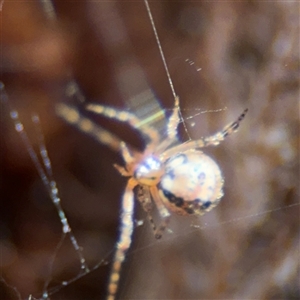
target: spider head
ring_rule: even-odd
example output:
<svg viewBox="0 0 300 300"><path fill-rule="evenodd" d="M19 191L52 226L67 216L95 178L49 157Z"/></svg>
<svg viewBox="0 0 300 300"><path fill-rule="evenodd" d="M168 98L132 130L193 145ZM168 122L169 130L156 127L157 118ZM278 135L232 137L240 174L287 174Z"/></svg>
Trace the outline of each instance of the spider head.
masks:
<svg viewBox="0 0 300 300"><path fill-rule="evenodd" d="M140 183L148 186L152 186L157 184L160 180L160 179L163 174L163 168L160 160L156 157L152 155L149 155L139 163L136 168L134 172L134 176L136 180Z"/></svg>

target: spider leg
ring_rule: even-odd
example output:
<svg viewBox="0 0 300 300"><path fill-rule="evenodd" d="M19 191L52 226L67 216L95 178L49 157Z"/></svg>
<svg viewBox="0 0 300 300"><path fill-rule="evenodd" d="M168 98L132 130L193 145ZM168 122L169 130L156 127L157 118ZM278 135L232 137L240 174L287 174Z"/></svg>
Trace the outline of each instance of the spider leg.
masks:
<svg viewBox="0 0 300 300"><path fill-rule="evenodd" d="M155 148L158 145L159 141L159 135L157 131L151 127L147 125L141 120L134 115L128 112L119 110L98 104L88 104L86 107L87 110L99 114L106 116L106 117L118 120L122 122L126 122L127 123L135 129L139 130L140 131L142 135L146 136L149 140L148 142L147 140L147 149L151 150Z"/></svg>
<svg viewBox="0 0 300 300"><path fill-rule="evenodd" d="M128 148L124 142L122 142L121 145L121 153L126 165L132 163L134 161L134 157L131 154Z"/></svg>
<svg viewBox="0 0 300 300"><path fill-rule="evenodd" d="M187 150L201 148L209 146L215 146L220 144L226 137L235 132L238 130L240 122L243 120L248 110L249 109L245 109L241 115L239 116L237 120L224 127L222 130L208 137L204 137L200 139L196 140L192 140L186 143L176 146L165 151L161 156L161 160L164 161L170 157L179 153L187 151Z"/></svg>
<svg viewBox="0 0 300 300"><path fill-rule="evenodd" d="M180 121L179 114L179 98L177 95L175 99L174 109L172 114L169 119L167 127L168 138L170 139L174 139L177 135L177 128Z"/></svg>
<svg viewBox="0 0 300 300"><path fill-rule="evenodd" d="M120 275L122 264L125 258L126 253L129 248L131 244L134 224L133 220L134 208L134 196L133 189L136 185L136 181L134 179L130 179L126 187L123 197L122 201L122 205L120 231L120 235L118 239L116 252L115 253L111 272L109 280L108 289L108 300L114 300L117 292L119 283Z"/></svg>
<svg viewBox="0 0 300 300"><path fill-rule="evenodd" d="M177 137L177 128L180 121L179 114L179 98L177 95L175 98L175 102L173 112L168 121L167 128L167 138L159 145L158 146L156 151L154 152L160 153L164 151L168 146L172 144Z"/></svg>
<svg viewBox="0 0 300 300"><path fill-rule="evenodd" d="M125 177L129 177L131 176L129 172L123 167L117 164L113 164L114 168L117 169L117 170L121 175Z"/></svg>
<svg viewBox="0 0 300 300"><path fill-rule="evenodd" d="M115 135L106 130L92 122L91 120L81 115L79 111L74 107L63 103L59 103L56 107L56 112L58 116L59 116L67 122L75 126L80 130L85 133L94 138L101 143L107 146L116 151L121 151L121 140Z"/></svg>
<svg viewBox="0 0 300 300"><path fill-rule="evenodd" d="M142 185L138 185L137 196L138 201L140 202L143 208L143 209L147 214L148 221L150 222L153 232L156 232L156 226L152 217L151 213L153 209L153 207L151 199L151 195L148 187Z"/></svg>
<svg viewBox="0 0 300 300"><path fill-rule="evenodd" d="M170 214L168 210L164 205L160 199L157 188L156 186L152 186L151 188L150 186L150 192L157 207L159 213L162 219L162 221L159 225L155 232L155 237L156 239L160 239L165 229L169 223L171 215Z"/></svg>

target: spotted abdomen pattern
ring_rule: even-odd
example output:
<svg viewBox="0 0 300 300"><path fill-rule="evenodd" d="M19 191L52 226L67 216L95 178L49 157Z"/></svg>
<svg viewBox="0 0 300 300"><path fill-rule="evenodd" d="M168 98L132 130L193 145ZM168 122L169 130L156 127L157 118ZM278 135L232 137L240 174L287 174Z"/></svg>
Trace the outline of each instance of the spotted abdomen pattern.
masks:
<svg viewBox="0 0 300 300"><path fill-rule="evenodd" d="M210 210L218 204L223 194L222 188L224 183L220 168L213 159L206 155L201 151L188 151L169 158L165 163L165 171L158 186L160 195L165 205L170 209L180 215L195 214L202 214Z"/></svg>

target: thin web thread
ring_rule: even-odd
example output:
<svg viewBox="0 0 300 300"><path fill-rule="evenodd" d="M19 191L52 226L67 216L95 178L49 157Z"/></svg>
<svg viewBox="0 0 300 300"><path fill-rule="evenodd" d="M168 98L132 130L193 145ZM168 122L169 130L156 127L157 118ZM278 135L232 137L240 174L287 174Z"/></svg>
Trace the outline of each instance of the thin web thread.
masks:
<svg viewBox="0 0 300 300"><path fill-rule="evenodd" d="M175 99L178 97L176 92L175 91L173 83L168 67L163 50L161 44L156 28L152 14L149 4L147 0L144 0L144 1L146 8L151 24L155 37L156 41L160 54L164 67L169 83L174 99ZM179 109L179 114L180 118L182 121L184 128L189 140L191 140L189 133L183 118L180 108Z"/></svg>
<svg viewBox="0 0 300 300"><path fill-rule="evenodd" d="M174 97L175 99L177 96L177 95L174 88L173 82L170 75L169 71L164 54L156 28L152 14L147 0L144 0L148 14L152 27L155 37L157 45L159 49L160 55L167 75L171 90Z"/></svg>
<svg viewBox="0 0 300 300"><path fill-rule="evenodd" d="M274 209L266 210L262 212L245 215L241 217L234 218L224 221L213 223L209 223L211 224L205 223L204 225L192 224L187 227L184 231L184 232L177 234L173 234L173 231L168 231L171 233L168 235L164 236L164 242L168 241L192 234L200 230L204 230L212 228L217 228L232 223L237 223L243 221L245 221L245 219L249 219L257 217L262 216L286 209L289 209L300 205L299 201L298 203L294 203L286 206L282 206ZM140 247L137 249L129 252L127 255L128 256L134 255L145 250L156 246L157 245L157 241L147 244L146 246Z"/></svg>
<svg viewBox="0 0 300 300"><path fill-rule="evenodd" d="M53 203L57 210L60 220L62 224L62 228L63 234L61 244L67 234L68 234L72 244L79 258L81 265L81 269L86 273L90 271L87 265L84 257L81 251L81 248L72 232L72 230L69 224L66 216L60 202L61 202L58 194L58 190L56 186L56 182L53 177L52 172L51 162L48 155L45 145L43 136L40 127L39 117L35 114L31 117L36 126L36 133L38 137L40 154L42 158L43 164L46 170L44 170L24 128L24 124L20 121L18 112L12 108L8 100L8 97L4 89L4 84L0 82L1 97L1 101L9 108L10 112L10 116L14 123L16 132L19 134L34 165ZM43 297L45 300L48 296L46 290L48 284L50 280L49 279L45 285L44 295ZM51 269L55 258L51 258L51 265L50 269Z"/></svg>

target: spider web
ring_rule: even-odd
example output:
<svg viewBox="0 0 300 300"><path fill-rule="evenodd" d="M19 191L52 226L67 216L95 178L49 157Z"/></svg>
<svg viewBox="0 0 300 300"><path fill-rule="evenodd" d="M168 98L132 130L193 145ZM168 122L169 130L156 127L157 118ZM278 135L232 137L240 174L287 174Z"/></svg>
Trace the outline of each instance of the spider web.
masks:
<svg viewBox="0 0 300 300"><path fill-rule="evenodd" d="M49 274L44 283L43 294L37 299L47 299L58 292L65 287L70 286L88 274L95 271L100 267L109 264L112 258L113 248L106 256L102 256L98 263L88 266L81 247L78 243L65 215L63 208L60 206L59 193L57 189L57 185L52 173L51 160L49 159L42 132L41 131L39 117L33 113L31 120L34 124L36 136L39 144L38 153L34 150L16 110L15 110L7 103L8 99L5 93L1 97L4 103L10 107L10 115L14 122L15 128L24 144L26 149L38 171L40 177L49 195L56 207L60 219L62 223L62 233L60 242L56 245L55 250L49 260ZM221 221L217 218L210 218L202 217L202 223L195 217L193 221L189 221L176 220L175 224L180 227L171 226L164 236L164 244L171 244L176 246L176 240L187 239L188 236L200 236L215 229L219 229L224 227L237 226L242 227L249 222L254 226L258 223L264 222L265 218L271 214L285 213L286 211L299 206L299 202L255 213L247 214L238 217L230 218L229 220ZM78 257L81 271L76 275L49 288L49 285L53 279L51 273L59 252L66 239L69 239ZM145 253L157 250L159 246L157 241L148 242L151 238L133 250L129 250L128 257L137 255L141 256ZM2 277L1 282L11 289L18 298L23 299L18 291L17 287L12 286ZM145 222L142 220L136 220L136 231L140 230L140 226ZM141 234L147 236L151 235L143 226ZM28 295L27 299L36 299L33 295ZM187 119L194 119L191 116ZM42 157L38 158L39 154Z"/></svg>
<svg viewBox="0 0 300 300"><path fill-rule="evenodd" d="M106 256L102 256L98 263L88 267L82 253L81 247L79 246L75 237L71 229L67 223L67 219L62 223L64 230L61 239L51 257L49 263L49 275L44 284L43 296L41 298L46 299L57 293L66 286L70 286L88 274L109 263L112 259L110 255L113 251L113 248ZM299 203L289 204L284 206L249 214L240 215L239 217L230 218L229 220L221 221L216 216L207 218L204 215L202 223L197 219L185 221L180 220L176 220L175 225L171 226L172 229L165 233L163 244L170 245L176 246L178 240L185 240L189 237L206 235L205 233L215 229L219 229L225 227L235 226L240 227L247 227L248 221L253 226L262 222L265 223L266 216L281 214L285 215L290 209L299 207ZM15 120L15 128L19 133L30 155L38 170L46 188L49 192L50 197L54 203L58 203L57 198L56 183L52 175L51 162L48 157L40 127L38 116L33 115L32 120L35 124L37 137L39 142L39 151L44 167L36 163L38 159L35 152L32 147L22 124L17 115L17 111L12 109L10 112L11 117ZM78 257L81 271L76 275L53 286L55 287L47 288L53 279L51 274L53 266L57 258L58 253L66 239L69 238ZM148 242L151 238L144 242L142 246L138 246L133 250L129 251L128 256L143 256L146 252L156 251L160 247L157 241ZM2 282L13 290L20 300L21 298L16 287L11 286L2 278ZM142 235L151 237L151 233L147 232L143 226L142 231ZM64 213L61 207L57 207L60 218ZM47 174L43 173L40 168L45 168ZM36 299L31 294L27 299ZM137 225L141 224L141 220L138 220ZM141 230L138 226L135 231Z"/></svg>
<svg viewBox="0 0 300 300"><path fill-rule="evenodd" d="M218 155L220 150L206 150L217 158L225 171L226 195L220 206L200 219L184 219L174 216L170 228L170 232L166 232L161 242L154 241L152 234L147 223L143 226L138 226L141 222L139 214L133 247L128 253L129 265L125 266L124 279L120 292L121 298L141 298L143 288L146 283L151 286L150 291L157 291L161 298L175 297L180 298L197 298L200 290L204 298L214 298L212 290L205 290L205 286L222 289L217 284L226 278L227 284L231 289L231 297L242 299L258 297L265 293L278 299L276 292L268 290L268 280L282 289L285 295L297 295L295 280L298 271L297 267L299 250L298 222L299 202L295 167L287 157L285 166L280 166L279 162L281 158L271 156L277 163L277 168L271 168L267 156L271 150L281 153L281 157L289 156L289 148L293 152L292 131L277 119L276 128L266 127L263 132L259 132L256 126L251 133L249 124L230 140L233 146L224 146L223 150L226 154ZM47 271L42 269L43 276L39 288L42 294L38 293L31 296L32 291L25 293L22 284L4 275L1 280L4 285L11 288L13 297L22 298L46 297L54 298L60 296L66 288L77 290L76 285L85 278L90 284L85 290L85 299L90 295L87 291L92 289L92 281L100 282L101 275L93 270L105 269L105 277L110 269L104 267L111 261L112 244L105 243L106 236L99 230L103 242L100 247L91 236L85 242L80 226L73 226L75 239L79 236L78 248L73 240L68 247L74 249L77 265L77 269L68 261L64 261L69 251L64 252L71 231L59 229L61 240L49 248L52 255L47 255ZM223 114L200 114L199 108L193 107L182 111L183 136L183 140L199 135L199 127L203 127L203 135L207 132L204 124L209 124L211 119L218 118ZM130 88L127 95L125 89L128 83L120 85L124 87L122 94L132 100L127 103L128 107L143 119L149 118L140 111L146 105L142 100L151 98L150 104L155 110L147 109L151 116L157 112L164 112L163 107L145 79L146 91L150 98L138 97L138 102L134 96L140 92ZM51 166L47 160L47 153L43 147L43 138L39 130L39 121L35 121L33 135L28 139L37 147L35 151L42 154L41 161L49 172ZM255 143L267 144L268 152L266 156L260 149L260 159L257 160L258 146L251 152L241 146ZM71 275L60 279L60 262L64 269L70 269ZM11 244L2 244L2 255L6 258L7 249L15 251ZM166 119L162 118L153 126L163 129ZM87 261L90 272L83 272L86 266L80 257L82 252ZM70 216L72 211L67 200L62 196L62 204L68 208ZM43 212L34 210L32 217L37 220ZM274 173L268 181L264 181L264 177L271 169ZM174 284L181 288L170 294L168 291ZM159 283L160 279L166 277L163 289ZM254 109L254 118L260 119L259 112ZM240 171L242 156L246 158L244 162L244 168ZM279 104L274 103L275 111L280 110ZM244 275L238 272L247 272L247 279L243 279ZM59 181L59 172L55 172L55 178ZM91 248L97 249L97 255L91 252ZM172 111L172 103L168 107L167 112ZM262 95L254 93L251 99ZM41 260L37 252L32 252L36 257ZM233 288L237 282L241 289ZM230 109L230 114L235 115L234 109ZM290 120L298 120L294 118L289 114ZM34 260L28 260L34 267ZM31 152L30 147L26 145L27 151ZM233 272L228 271L234 264ZM52 176L47 174L49 182ZM191 294L184 294L189 289ZM73 293L65 298L72 298ZM109 200L100 198L101 202ZM268 261L271 254L274 258ZM18 294L18 290L22 291L22 295ZM123 76L127 81L129 76ZM37 143L32 142L36 137ZM142 288L136 290L137 285ZM121 183L117 180L116 185ZM78 219L74 218L75 224ZM90 279L95 274L95 278Z"/></svg>

